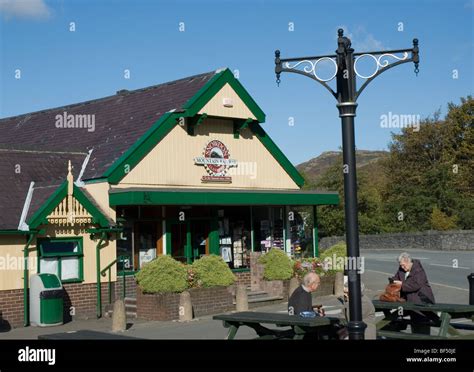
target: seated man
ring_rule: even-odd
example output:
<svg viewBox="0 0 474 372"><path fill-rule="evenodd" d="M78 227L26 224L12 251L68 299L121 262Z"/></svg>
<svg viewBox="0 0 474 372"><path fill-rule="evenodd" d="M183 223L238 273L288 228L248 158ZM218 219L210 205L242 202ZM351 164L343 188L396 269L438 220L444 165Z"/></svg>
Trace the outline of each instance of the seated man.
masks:
<svg viewBox="0 0 474 372"><path fill-rule="evenodd" d="M399 268L393 279L395 283L401 285L400 297L405 299L407 302L411 302L417 304L435 304L435 299L431 287L428 281L427 276L422 266L420 261L412 258L409 253L403 251L398 258ZM415 333L430 334L430 326L425 324L433 317L431 313L426 314L416 311L408 311L407 316L409 314L412 321L413 321L412 328ZM427 314L429 318L426 317Z"/></svg>
<svg viewBox="0 0 474 372"><path fill-rule="evenodd" d="M288 306L288 311L289 315L300 315L301 312L312 312L316 310L318 315L324 316L324 310L320 307L312 305L312 297L311 293L317 290L319 286L320 282L320 277L316 273L310 272L304 276L303 280L303 284L298 287L291 295L289 299Z"/></svg>

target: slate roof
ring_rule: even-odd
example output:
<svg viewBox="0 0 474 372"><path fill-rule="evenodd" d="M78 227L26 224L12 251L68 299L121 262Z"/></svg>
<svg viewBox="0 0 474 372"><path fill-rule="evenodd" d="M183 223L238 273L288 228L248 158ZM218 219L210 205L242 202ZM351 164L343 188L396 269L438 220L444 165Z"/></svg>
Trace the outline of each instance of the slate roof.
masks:
<svg viewBox="0 0 474 372"><path fill-rule="evenodd" d="M10 150L0 149L0 230L16 230L19 224L20 218L30 185L31 181L35 182L33 193L28 215L30 217L47 199L65 179L67 172L67 168L68 160L71 160L74 176L78 175L84 160L87 154L83 153L69 152L48 152L29 150Z"/></svg>
<svg viewBox="0 0 474 372"><path fill-rule="evenodd" d="M214 71L133 91L118 91L116 95L61 107L0 119L0 230L17 229L24 204L31 181L36 182L28 214L30 218L66 178L68 160L72 161L74 180L78 177L80 170L89 150L93 150L82 178L83 180L98 178L165 113L173 109L178 110L204 86L217 73ZM66 113L76 115L95 115L95 127L92 132L85 128L56 128L56 116ZM14 172L16 168L20 169L19 173Z"/></svg>
<svg viewBox="0 0 474 372"><path fill-rule="evenodd" d="M61 151L69 151L73 149L84 152L93 149L90 161L82 179L89 179L100 178L109 167L165 113L173 109L179 110L192 97L214 76L215 71L178 80L133 91L119 91L116 95L94 100L8 118L0 119L0 148L26 146L42 149ZM56 128L56 115L65 113L75 115L95 115L95 131L90 131L86 128Z"/></svg>

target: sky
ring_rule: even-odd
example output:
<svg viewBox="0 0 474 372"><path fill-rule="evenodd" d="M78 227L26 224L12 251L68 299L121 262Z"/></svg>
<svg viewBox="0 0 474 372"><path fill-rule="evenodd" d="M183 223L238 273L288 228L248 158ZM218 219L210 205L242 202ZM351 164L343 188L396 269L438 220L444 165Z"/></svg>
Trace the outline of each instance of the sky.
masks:
<svg viewBox="0 0 474 372"><path fill-rule="evenodd" d="M458 103L460 98L473 94L473 22L474 0L391 1L349 0L314 1L252 1L222 0L218 1L84 0L0 0L0 114L2 118L112 95L120 89L137 89L225 67L229 67L266 114L265 130L293 163L298 164L328 151L337 151L341 145L341 126L335 99L317 82L301 75L282 73L280 87L276 86L274 70L274 50L279 49L283 58L333 54L337 46L337 28L343 28L356 52L411 48L413 38L419 38L420 56L419 75L415 76L413 63L403 64L383 73L373 80L359 97L356 121L356 145L359 150L387 150L392 133L400 132L399 128L387 127L387 118L405 115L423 119L438 110L445 114L448 102ZM359 61L359 73L369 76L377 68L369 56ZM330 66L322 61L317 74L324 78L331 76ZM124 70L130 70L130 79L125 78Z"/></svg>

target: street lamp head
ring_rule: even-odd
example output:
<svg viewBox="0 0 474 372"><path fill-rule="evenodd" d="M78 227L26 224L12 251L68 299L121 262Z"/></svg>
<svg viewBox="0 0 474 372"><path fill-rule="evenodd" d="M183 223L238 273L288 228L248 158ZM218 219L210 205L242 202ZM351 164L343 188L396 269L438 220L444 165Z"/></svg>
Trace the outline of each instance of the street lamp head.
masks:
<svg viewBox="0 0 474 372"><path fill-rule="evenodd" d="M342 28L339 28L338 31L338 37L343 37L344 31Z"/></svg>

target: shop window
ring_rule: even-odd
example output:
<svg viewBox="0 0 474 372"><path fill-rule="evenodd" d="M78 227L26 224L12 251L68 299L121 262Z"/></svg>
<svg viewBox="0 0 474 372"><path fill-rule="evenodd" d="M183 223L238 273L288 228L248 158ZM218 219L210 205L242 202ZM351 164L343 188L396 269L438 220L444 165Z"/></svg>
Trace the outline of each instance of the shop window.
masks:
<svg viewBox="0 0 474 372"><path fill-rule="evenodd" d="M82 238L54 238L50 239L42 239L38 241L38 252L39 256L38 269L38 273L49 273L58 275L62 282L79 282L83 281L83 257Z"/></svg>
<svg viewBox="0 0 474 372"><path fill-rule="evenodd" d="M231 268L235 269L246 268L250 267L250 254L251 250L250 229L250 213L248 208L228 207L227 208L218 210L218 224L220 252L224 261L228 263Z"/></svg>

